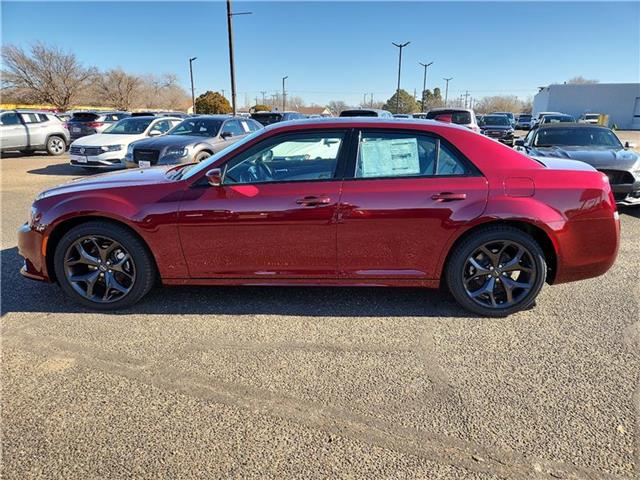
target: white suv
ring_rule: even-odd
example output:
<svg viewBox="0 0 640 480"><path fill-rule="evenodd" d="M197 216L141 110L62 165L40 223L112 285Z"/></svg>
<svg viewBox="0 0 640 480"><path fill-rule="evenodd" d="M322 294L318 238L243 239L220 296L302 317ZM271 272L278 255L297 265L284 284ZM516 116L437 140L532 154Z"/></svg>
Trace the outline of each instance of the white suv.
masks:
<svg viewBox="0 0 640 480"><path fill-rule="evenodd" d="M124 118L108 128L101 133L82 137L72 143L70 149L70 161L71 165L91 170L96 169L117 169L124 168L123 161L129 146L133 141L155 136L163 135L183 120L179 118L167 117L140 116Z"/></svg>
<svg viewBox="0 0 640 480"><path fill-rule="evenodd" d="M9 151L19 151L25 154L29 154L35 151L45 151L50 155L62 155L70 142L70 135L65 125L52 112L38 111L11 110L0 112L0 148L2 152Z"/></svg>

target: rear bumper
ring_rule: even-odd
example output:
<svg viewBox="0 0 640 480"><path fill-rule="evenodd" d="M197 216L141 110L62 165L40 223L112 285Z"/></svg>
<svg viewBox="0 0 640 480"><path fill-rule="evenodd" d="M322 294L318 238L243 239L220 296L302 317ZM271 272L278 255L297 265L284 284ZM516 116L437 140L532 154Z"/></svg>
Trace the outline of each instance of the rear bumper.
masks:
<svg viewBox="0 0 640 480"><path fill-rule="evenodd" d="M617 214L609 218L605 218L570 221L556 231L555 236L558 260L557 265L557 271L553 283L558 284L590 278L602 275L614 264L618 253L620 237L620 223Z"/></svg>
<svg viewBox="0 0 640 480"><path fill-rule="evenodd" d="M20 271L22 275L30 279L42 281L50 281L47 269L45 256L43 253L43 242L46 240L43 234L32 229L26 223L18 229L18 252L24 259L24 264Z"/></svg>

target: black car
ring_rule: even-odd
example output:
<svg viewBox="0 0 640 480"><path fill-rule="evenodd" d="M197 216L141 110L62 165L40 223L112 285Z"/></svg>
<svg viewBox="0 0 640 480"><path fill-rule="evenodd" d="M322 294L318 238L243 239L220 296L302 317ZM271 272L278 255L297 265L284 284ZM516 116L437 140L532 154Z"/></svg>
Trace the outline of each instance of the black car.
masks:
<svg viewBox="0 0 640 480"><path fill-rule="evenodd" d="M554 124L543 124L531 130L524 139L515 140L516 149L533 157L552 157L585 162L607 175L617 202L628 205L640 205L640 155L629 149L634 146L628 143L623 145L613 131L606 127L579 123L556 123Z"/></svg>
<svg viewBox="0 0 640 480"><path fill-rule="evenodd" d="M298 112L288 111L280 112L264 111L259 112L251 113L251 118L259 122L264 126L283 121L304 119L307 118L304 114Z"/></svg>
<svg viewBox="0 0 640 480"><path fill-rule="evenodd" d="M70 135L71 142L85 136L101 133L114 123L129 116L129 113L120 111L112 111L108 112L100 111L81 111L73 113L67 124Z"/></svg>
<svg viewBox="0 0 640 480"><path fill-rule="evenodd" d="M487 115L484 115L482 119L481 132L485 135L512 147L514 143L514 129L510 119L506 115L498 114L491 114Z"/></svg>

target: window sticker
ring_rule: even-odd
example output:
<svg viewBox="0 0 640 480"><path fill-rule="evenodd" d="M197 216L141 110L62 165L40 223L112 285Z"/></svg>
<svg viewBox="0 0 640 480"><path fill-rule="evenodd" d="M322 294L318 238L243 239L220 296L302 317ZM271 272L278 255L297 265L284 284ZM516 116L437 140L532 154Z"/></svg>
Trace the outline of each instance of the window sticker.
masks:
<svg viewBox="0 0 640 480"><path fill-rule="evenodd" d="M390 139L378 138L367 138L362 141L360 149L360 168L362 177L374 177L397 176L413 175L420 174L420 165L418 151L418 142L416 138Z"/></svg>

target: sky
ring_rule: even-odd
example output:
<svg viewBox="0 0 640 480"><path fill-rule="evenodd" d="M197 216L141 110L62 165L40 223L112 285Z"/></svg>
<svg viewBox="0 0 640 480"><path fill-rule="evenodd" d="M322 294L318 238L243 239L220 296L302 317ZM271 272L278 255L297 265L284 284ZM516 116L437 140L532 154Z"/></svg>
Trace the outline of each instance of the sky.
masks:
<svg viewBox="0 0 640 480"><path fill-rule="evenodd" d="M608 83L640 82L640 2L443 2L233 2L233 11L253 14L235 16L233 25L238 97L239 105L282 88L282 76L288 76L287 93L301 97L308 103L326 104L329 100L342 100L352 105L361 102L364 94L374 94L374 100L386 100L397 88L398 49L392 43L412 42L403 50L402 87L411 93L421 89L423 70L417 63L435 62L428 70L427 88L444 87L443 77L451 77L449 99L468 91L473 98L511 93L524 99L535 94L538 86L559 83L578 75ZM230 90L225 2L216 1L94 2L2 1L2 43L27 47L38 40L74 53L84 64L104 70L117 67L136 74L176 73L185 89L189 89L188 57L198 57L194 64L196 95L207 90Z"/></svg>

